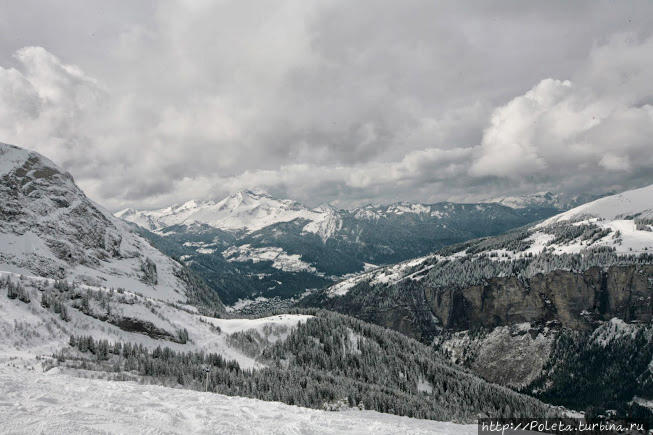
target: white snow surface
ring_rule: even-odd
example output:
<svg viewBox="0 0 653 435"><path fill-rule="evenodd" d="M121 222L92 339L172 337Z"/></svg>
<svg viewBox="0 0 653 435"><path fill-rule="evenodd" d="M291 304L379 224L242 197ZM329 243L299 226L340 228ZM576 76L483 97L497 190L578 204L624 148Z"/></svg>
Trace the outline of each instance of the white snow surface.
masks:
<svg viewBox="0 0 653 435"><path fill-rule="evenodd" d="M309 409L273 402L150 385L94 379L83 379L59 372L56 368L42 374L38 367L32 370L8 366L6 362L0 365L0 419L3 423L2 433L31 434L39 433L62 434L132 433L145 434L327 434L431 434L435 435L476 434L476 426L416 419L369 411L351 410L336 412Z"/></svg>
<svg viewBox="0 0 653 435"><path fill-rule="evenodd" d="M106 339L110 342L127 342L138 343L149 348L160 346L182 351L201 351L218 353L228 360L236 360L242 368L258 368L261 364L230 345L227 339L228 334L253 329L261 332L267 326L274 336L285 337L292 329L312 316L287 314L255 319L220 319L199 315L193 307L174 305L126 291L120 294L107 288L87 286L81 286L82 290L99 291L110 296L110 307L112 315L150 322L160 329L174 335L177 330L187 329L190 340L184 344L153 338L140 333L125 331L110 323L99 320L69 306L68 311L71 318L69 322L61 321L58 315L43 307L40 302L44 293L38 289L52 288L55 280L38 277L28 277L0 271L0 279L10 278L13 282L20 282L30 295L31 302L27 304L15 299L0 297L0 357L11 355L50 355L68 344L70 335L91 335L96 339ZM93 311L97 313L107 312L92 299ZM214 326L221 327L219 332Z"/></svg>
<svg viewBox="0 0 653 435"><path fill-rule="evenodd" d="M539 224L539 226L546 226L558 222L585 217L594 217L609 220L613 220L635 215L644 218L653 218L653 184L648 186L605 197L582 205L548 219Z"/></svg>
<svg viewBox="0 0 653 435"><path fill-rule="evenodd" d="M302 232L318 234L324 243L339 230L341 229L343 223L341 217L335 209L329 206L325 206L314 209L314 211L320 213L320 217L312 221L303 227Z"/></svg>

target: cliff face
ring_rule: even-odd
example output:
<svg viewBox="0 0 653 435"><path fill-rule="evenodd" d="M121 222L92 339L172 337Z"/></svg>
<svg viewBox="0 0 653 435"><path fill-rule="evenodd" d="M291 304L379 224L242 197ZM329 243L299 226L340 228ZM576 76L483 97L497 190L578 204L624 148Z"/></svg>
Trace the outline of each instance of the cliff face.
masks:
<svg viewBox="0 0 653 435"><path fill-rule="evenodd" d="M628 322L633 321L650 322L653 316L653 265L633 265L629 266L613 266L604 271L595 266L582 273L566 271L556 271L546 274L539 274L527 279L519 279L515 277L502 277L490 279L486 284L451 290L438 290L428 287L424 287L424 295L430 309L446 329L462 330L480 327L491 328L525 322L533 323L558 322L561 326L573 329L590 329L595 321L618 317Z"/></svg>

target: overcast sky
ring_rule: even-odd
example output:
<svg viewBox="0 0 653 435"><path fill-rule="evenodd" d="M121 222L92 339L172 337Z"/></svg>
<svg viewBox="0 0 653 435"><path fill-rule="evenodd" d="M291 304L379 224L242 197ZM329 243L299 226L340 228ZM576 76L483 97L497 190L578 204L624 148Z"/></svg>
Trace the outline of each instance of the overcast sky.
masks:
<svg viewBox="0 0 653 435"><path fill-rule="evenodd" d="M536 191L595 192L624 189L653 183L653 2L406 1L132 1L0 1L0 140L41 152L70 171L89 196L113 211L122 207L151 208L192 199L220 198L242 188L257 188L314 205L326 202L345 207L367 202L465 200Z"/></svg>

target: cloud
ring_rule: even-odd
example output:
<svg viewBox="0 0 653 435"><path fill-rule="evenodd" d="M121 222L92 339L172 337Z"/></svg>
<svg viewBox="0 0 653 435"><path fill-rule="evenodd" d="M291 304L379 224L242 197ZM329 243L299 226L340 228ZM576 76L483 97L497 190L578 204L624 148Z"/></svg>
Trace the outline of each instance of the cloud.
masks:
<svg viewBox="0 0 653 435"><path fill-rule="evenodd" d="M498 1L491 7L480 4L438 4L414 0L367 2L293 0L271 3L253 1L122 3L107 9L102 1L74 1L64 6L28 1L4 6L0 18L5 37L0 40L0 140L40 151L68 169L91 197L110 208L162 206L195 198L219 197L239 188L257 187L314 204L331 201L342 205L399 200L429 201L486 197L547 189L569 190L625 188L652 181L650 151L652 90L648 72L653 68L653 5L644 2L618 8L607 2L528 4Z"/></svg>
<svg viewBox="0 0 653 435"><path fill-rule="evenodd" d="M653 106L639 102L642 96L653 95L653 83L645 78L653 49L653 37L639 42L633 35L617 35L606 44L595 48L590 55L587 67L571 81L565 80L545 79L523 95L494 110L489 126L484 132L479 155L470 168L471 176L493 176L513 179L558 180L563 187L567 182L593 184L601 184L600 178L607 170L609 182L615 182L617 171L623 182L653 168L653 157L650 152L653 145Z"/></svg>
<svg viewBox="0 0 653 435"><path fill-rule="evenodd" d="M0 134L5 142L12 142L37 149L65 165L82 157L84 153L84 144L88 142L84 128L87 121L93 118L106 95L96 81L85 75L77 66L64 64L55 56L40 47L24 47L14 54L15 59L20 62L22 70L0 68L0 94L2 98L0 105Z"/></svg>

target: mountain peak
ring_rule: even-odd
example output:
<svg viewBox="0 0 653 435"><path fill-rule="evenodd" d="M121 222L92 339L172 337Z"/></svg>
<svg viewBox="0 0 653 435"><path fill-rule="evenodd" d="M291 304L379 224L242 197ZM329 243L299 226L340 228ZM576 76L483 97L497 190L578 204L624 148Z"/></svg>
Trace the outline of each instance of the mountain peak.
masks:
<svg viewBox="0 0 653 435"><path fill-rule="evenodd" d="M53 162L40 154L14 145L0 143L0 177L4 176L17 169L22 168L24 173L19 176L25 176L33 179L50 177L56 175L60 175L65 178L70 182L73 182L72 176L68 173L59 167Z"/></svg>

